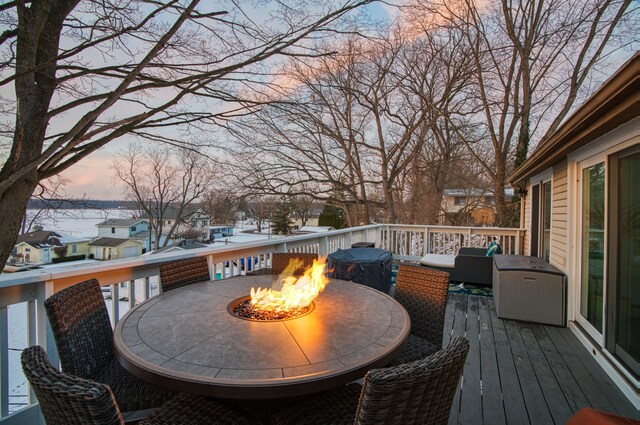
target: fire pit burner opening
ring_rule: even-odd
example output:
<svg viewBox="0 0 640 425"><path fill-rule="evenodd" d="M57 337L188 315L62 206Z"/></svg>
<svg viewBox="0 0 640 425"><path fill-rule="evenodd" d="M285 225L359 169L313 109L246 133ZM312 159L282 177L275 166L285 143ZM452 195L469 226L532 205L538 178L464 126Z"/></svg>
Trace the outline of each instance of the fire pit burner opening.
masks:
<svg viewBox="0 0 640 425"><path fill-rule="evenodd" d="M227 310L233 315L244 320L261 321L279 321L295 319L308 314L314 310L315 306L313 302L309 305L305 307L298 308L282 311L258 309L251 305L251 296L245 296L234 300L228 305Z"/></svg>

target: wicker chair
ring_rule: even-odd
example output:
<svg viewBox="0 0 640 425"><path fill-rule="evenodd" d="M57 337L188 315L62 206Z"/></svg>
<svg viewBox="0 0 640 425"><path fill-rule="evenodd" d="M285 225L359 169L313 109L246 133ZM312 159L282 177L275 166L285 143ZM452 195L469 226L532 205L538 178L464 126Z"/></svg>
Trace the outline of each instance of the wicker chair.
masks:
<svg viewBox="0 0 640 425"><path fill-rule="evenodd" d="M423 267L401 264L397 276L395 297L406 309L411 319L411 330L406 347L397 358L393 360L392 365L410 362L434 353L442 348L445 313L448 295L449 273Z"/></svg>
<svg viewBox="0 0 640 425"><path fill-rule="evenodd" d="M93 279L74 285L56 293L44 301L45 307L55 340L63 371L72 375L106 384L110 386L122 411L138 411L156 407L167 401L177 393L146 383L128 372L119 364L115 357L113 342L113 333L105 303L98 281Z"/></svg>
<svg viewBox="0 0 640 425"><path fill-rule="evenodd" d="M280 275L289 263L291 259L299 259L303 261L302 269L307 269L313 265L313 261L318 259L318 255L315 253L273 253L271 256L271 268L263 268L246 274L249 275Z"/></svg>
<svg viewBox="0 0 640 425"><path fill-rule="evenodd" d="M60 372L53 368L43 348L38 345L23 350L21 358L23 370L35 393L47 425L107 425L124 424L123 417L111 389L108 385ZM167 403L153 412L150 416L139 423L141 425L169 425L228 424L249 425L247 420L229 408L211 399L182 394L173 398Z"/></svg>
<svg viewBox="0 0 640 425"><path fill-rule="evenodd" d="M328 424L337 425L357 424L362 425L407 424L447 424L453 400L462 372L470 343L464 338L456 337L447 347L428 357L412 362L393 367L370 370L365 377L363 386L351 384L336 390L328 391L294 406L275 413L272 419L276 425Z"/></svg>
<svg viewBox="0 0 640 425"><path fill-rule="evenodd" d="M163 293L175 289L195 283L211 280L206 257L198 257L190 259L180 260L160 265L160 285Z"/></svg>

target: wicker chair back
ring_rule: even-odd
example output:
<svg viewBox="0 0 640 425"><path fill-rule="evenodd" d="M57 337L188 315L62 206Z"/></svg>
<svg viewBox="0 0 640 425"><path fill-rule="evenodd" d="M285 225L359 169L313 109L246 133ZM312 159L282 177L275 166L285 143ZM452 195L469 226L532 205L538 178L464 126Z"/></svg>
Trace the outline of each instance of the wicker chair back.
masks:
<svg viewBox="0 0 640 425"><path fill-rule="evenodd" d="M412 362L393 367L372 370L366 375L356 414L356 424L364 425L401 424L418 424L443 425L447 424L456 390L459 386L459 382L469 348L469 343L465 338L455 337L447 347L428 357Z"/></svg>
<svg viewBox="0 0 640 425"><path fill-rule="evenodd" d="M44 349L38 345L26 348L22 353L21 358L23 370L35 393L47 425L119 425L124 423L113 394L109 386L60 372L53 368Z"/></svg>
<svg viewBox="0 0 640 425"><path fill-rule="evenodd" d="M313 261L318 259L318 254L314 253L273 253L271 258L272 266L272 274L277 275L281 274L287 266L291 259L299 259L303 261L302 269L298 269L297 273L298 272L305 270L313 265Z"/></svg>
<svg viewBox="0 0 640 425"><path fill-rule="evenodd" d="M434 344L438 349L442 347L445 314L448 296L449 274L444 272L423 267L401 264L397 276L395 297L406 309L411 319L411 333Z"/></svg>
<svg viewBox="0 0 640 425"><path fill-rule="evenodd" d="M43 302L53 332L62 368L67 373L87 379L94 379L114 359L113 334L103 295L97 279L90 279L59 291Z"/></svg>
<svg viewBox="0 0 640 425"><path fill-rule="evenodd" d="M162 288L162 292L166 292L175 289L195 283L211 280L206 257L197 257L184 260L180 260L160 265L160 283Z"/></svg>

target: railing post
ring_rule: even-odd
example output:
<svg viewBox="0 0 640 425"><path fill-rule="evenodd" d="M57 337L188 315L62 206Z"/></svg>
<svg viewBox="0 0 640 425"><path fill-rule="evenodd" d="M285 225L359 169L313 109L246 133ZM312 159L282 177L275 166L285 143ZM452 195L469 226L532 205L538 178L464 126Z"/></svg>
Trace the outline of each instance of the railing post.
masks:
<svg viewBox="0 0 640 425"><path fill-rule="evenodd" d="M209 274L209 276L211 280L215 280L216 276L216 269L213 257L212 255L208 255L207 258L207 262Z"/></svg>
<svg viewBox="0 0 640 425"><path fill-rule="evenodd" d="M429 254L430 252L430 228L429 226L425 226L424 238L423 249L423 256Z"/></svg>
<svg viewBox="0 0 640 425"><path fill-rule="evenodd" d="M329 237L325 236L320 239L319 244L319 250L318 255L321 256L327 256L329 253L329 247L328 238Z"/></svg>
<svg viewBox="0 0 640 425"><path fill-rule="evenodd" d="M6 417L9 413L9 357L8 334L8 308L5 306L0 306L0 417Z"/></svg>
<svg viewBox="0 0 640 425"><path fill-rule="evenodd" d="M47 318L44 306L44 301L54 293L54 285L52 281L48 281L38 284L36 294L36 316L37 324L35 328L37 332L37 336L36 337L39 345L43 346L46 350L51 363L57 367L59 363L57 348L51 327Z"/></svg>
<svg viewBox="0 0 640 425"><path fill-rule="evenodd" d="M345 234L344 242L345 244L344 249L348 249L351 247L352 243L352 232L349 232Z"/></svg>

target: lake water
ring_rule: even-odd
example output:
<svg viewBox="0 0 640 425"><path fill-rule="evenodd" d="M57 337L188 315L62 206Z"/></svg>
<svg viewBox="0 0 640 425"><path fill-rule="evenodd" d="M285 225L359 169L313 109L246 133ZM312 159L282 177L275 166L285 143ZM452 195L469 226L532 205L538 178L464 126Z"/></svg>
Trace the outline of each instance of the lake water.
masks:
<svg viewBox="0 0 640 425"><path fill-rule="evenodd" d="M38 220L38 224L42 226L44 230L49 230L71 236L82 237L95 237L98 235L97 224L108 219L117 218L131 218L135 216L136 212L132 210L108 209L110 210L86 209L72 210L56 210L51 212L48 217ZM36 210L27 210L27 217L33 217L38 211Z"/></svg>

